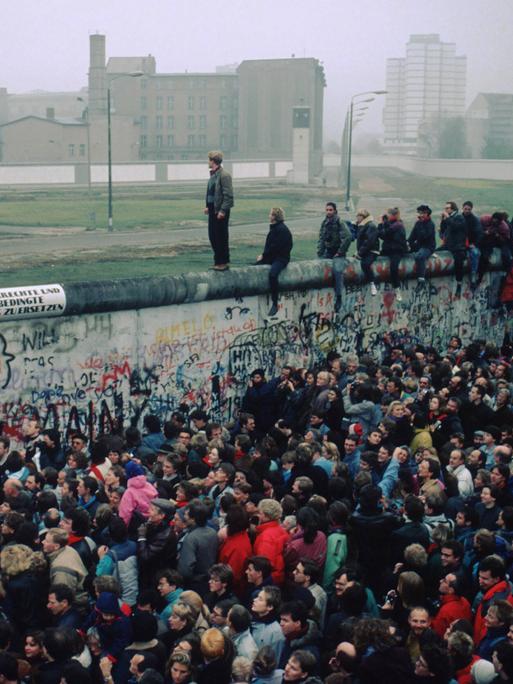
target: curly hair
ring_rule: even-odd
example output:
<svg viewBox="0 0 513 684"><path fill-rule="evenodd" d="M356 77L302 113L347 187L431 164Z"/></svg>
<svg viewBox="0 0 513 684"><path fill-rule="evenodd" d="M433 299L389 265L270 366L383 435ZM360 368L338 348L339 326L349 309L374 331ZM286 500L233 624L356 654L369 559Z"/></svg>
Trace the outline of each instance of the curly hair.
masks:
<svg viewBox="0 0 513 684"><path fill-rule="evenodd" d="M0 566L2 573L8 577L14 577L32 568L34 552L27 546L20 544L16 544L14 545L6 546L0 553Z"/></svg>
<svg viewBox="0 0 513 684"><path fill-rule="evenodd" d="M357 652L362 653L369 647L373 647L377 651L385 651L395 645L395 639L390 630L390 626L388 622L377 618L368 618L358 621L355 626L353 642Z"/></svg>

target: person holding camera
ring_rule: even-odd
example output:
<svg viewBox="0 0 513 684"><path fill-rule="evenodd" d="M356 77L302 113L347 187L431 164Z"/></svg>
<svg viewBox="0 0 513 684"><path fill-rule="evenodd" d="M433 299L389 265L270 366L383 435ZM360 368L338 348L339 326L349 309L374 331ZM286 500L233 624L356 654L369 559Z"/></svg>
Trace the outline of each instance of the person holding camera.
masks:
<svg viewBox="0 0 513 684"><path fill-rule="evenodd" d="M400 216L400 211L397 207L388 209L386 214L382 216L382 223L379 224L378 231L379 236L382 241L381 255L389 257L390 261L390 276L393 288L395 289L397 302L403 301L400 289L399 272L399 266L401 259L408 253L408 246L406 240L405 228Z"/></svg>

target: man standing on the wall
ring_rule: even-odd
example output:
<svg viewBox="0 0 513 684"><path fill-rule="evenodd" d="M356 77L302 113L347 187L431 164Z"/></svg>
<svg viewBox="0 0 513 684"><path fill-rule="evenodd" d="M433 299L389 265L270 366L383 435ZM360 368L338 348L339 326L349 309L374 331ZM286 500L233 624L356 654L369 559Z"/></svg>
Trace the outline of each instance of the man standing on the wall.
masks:
<svg viewBox="0 0 513 684"><path fill-rule="evenodd" d="M214 263L213 270L220 271L226 271L229 267L229 240L228 229L230 210L234 203L232 181L231 175L222 168L223 153L219 151L212 151L208 153L210 176L207 187L205 213L208 217L208 235L214 254Z"/></svg>

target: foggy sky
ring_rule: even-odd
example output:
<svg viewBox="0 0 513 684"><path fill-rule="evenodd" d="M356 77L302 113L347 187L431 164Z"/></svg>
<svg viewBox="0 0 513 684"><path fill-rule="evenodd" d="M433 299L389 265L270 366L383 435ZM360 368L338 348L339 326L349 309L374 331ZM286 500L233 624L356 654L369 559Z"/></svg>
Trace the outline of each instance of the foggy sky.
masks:
<svg viewBox="0 0 513 684"><path fill-rule="evenodd" d="M0 85L15 93L33 90L77 90L86 85L89 55L89 34L97 32L106 34L107 56L155 55L158 72L213 71L217 65L236 63L246 59L297 57L315 57L323 61L327 82L325 97L325 140L339 136L349 99L355 92L385 88L386 57L403 57L410 33L439 33L442 41L457 43L457 54L467 54L467 105L477 92L513 92L513 0L289 0L161 0L88 0L84 3L67 0L18 0L14 3L4 3L0 25ZM359 130L380 131L383 100L382 96L372 106Z"/></svg>

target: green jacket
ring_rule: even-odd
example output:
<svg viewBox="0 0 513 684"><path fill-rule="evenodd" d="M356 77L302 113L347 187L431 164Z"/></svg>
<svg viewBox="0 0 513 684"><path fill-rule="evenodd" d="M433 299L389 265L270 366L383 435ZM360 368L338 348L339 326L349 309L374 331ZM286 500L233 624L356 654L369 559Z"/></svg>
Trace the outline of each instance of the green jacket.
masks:
<svg viewBox="0 0 513 684"><path fill-rule="evenodd" d="M222 167L220 167L216 174L215 179L214 209L216 213L222 211L226 214L230 208L234 206L234 201L232 181L232 176Z"/></svg>

